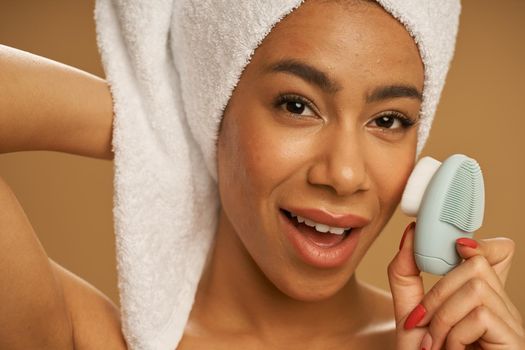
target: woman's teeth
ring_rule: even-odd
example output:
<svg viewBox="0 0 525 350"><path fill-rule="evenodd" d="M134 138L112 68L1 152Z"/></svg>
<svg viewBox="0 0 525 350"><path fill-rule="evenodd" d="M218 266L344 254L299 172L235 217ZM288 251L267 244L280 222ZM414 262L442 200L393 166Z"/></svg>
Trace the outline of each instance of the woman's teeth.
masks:
<svg viewBox="0 0 525 350"><path fill-rule="evenodd" d="M311 220L302 217L290 212L291 216L296 218L296 219L299 223L303 223L308 226L313 227L319 232L325 233L328 232L335 234L342 235L346 231L352 228L350 227L346 228L332 227L329 226L324 224L317 223Z"/></svg>

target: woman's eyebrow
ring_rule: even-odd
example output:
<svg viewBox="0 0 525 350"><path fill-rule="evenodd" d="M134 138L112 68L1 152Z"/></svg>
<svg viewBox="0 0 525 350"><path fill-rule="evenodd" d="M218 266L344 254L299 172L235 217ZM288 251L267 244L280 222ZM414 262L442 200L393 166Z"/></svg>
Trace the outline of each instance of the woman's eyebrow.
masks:
<svg viewBox="0 0 525 350"><path fill-rule="evenodd" d="M338 83L329 78L328 74L317 68L305 62L295 59L283 59L267 65L264 69L264 72L269 73L283 72L297 76L309 83L313 83L322 90L331 94L334 94L343 88ZM366 102L369 103L388 99L406 97L422 100L422 94L418 89L413 86L404 84L393 84L376 88L370 94L366 96Z"/></svg>
<svg viewBox="0 0 525 350"><path fill-rule="evenodd" d="M417 100L422 101L422 93L416 88L410 85L401 84L403 85L393 85L381 86L373 90L370 94L366 96L366 102L369 103L389 99L405 97L419 99Z"/></svg>
<svg viewBox="0 0 525 350"><path fill-rule="evenodd" d="M337 91L341 90L341 86L336 82L330 79L326 73L311 65L296 59L284 59L277 61L270 64L265 67L264 72L270 73L283 72L297 76L309 83L312 83L316 85L322 90L331 94L335 94Z"/></svg>

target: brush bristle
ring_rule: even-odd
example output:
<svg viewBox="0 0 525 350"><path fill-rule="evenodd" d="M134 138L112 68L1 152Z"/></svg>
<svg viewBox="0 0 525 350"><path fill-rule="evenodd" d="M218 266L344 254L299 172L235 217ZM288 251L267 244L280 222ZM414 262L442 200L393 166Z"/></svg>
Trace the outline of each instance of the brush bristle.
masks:
<svg viewBox="0 0 525 350"><path fill-rule="evenodd" d="M443 206L440 215L440 220L451 224L466 232L473 232L480 228L483 220L484 204L484 189L482 173L478 163L472 159L466 159L458 168L448 188Z"/></svg>

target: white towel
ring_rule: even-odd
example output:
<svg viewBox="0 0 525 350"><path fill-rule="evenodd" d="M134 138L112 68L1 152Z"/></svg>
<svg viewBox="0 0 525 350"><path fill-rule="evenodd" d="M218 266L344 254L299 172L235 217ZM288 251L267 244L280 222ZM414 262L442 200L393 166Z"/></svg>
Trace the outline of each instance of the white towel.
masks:
<svg viewBox="0 0 525 350"><path fill-rule="evenodd" d="M114 214L116 235L117 263L123 331L130 349L175 349L181 338L190 312L206 258L212 244L218 218L219 200L218 196L215 146L220 118L230 96L253 52L276 23L300 5L302 0L97 0L95 14L98 44L107 79L113 95L115 115L113 137L115 176ZM460 0L378 0L380 4L406 27L417 43L426 69L417 150L418 155L425 143L453 53L460 10Z"/></svg>

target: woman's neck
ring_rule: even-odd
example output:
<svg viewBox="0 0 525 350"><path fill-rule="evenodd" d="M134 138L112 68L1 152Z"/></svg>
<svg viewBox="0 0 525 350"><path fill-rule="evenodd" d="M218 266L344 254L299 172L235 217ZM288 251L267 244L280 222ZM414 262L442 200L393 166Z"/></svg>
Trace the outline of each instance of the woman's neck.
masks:
<svg viewBox="0 0 525 350"><path fill-rule="evenodd" d="M221 217L214 247L200 282L192 312L191 319L198 320L199 326L209 331L255 334L263 339L269 337L305 341L310 338L348 336L361 330L369 323L370 313L366 310L368 297L353 275L346 285L334 295L324 300L312 302L296 300L283 293L266 277L253 260L231 226Z"/></svg>

